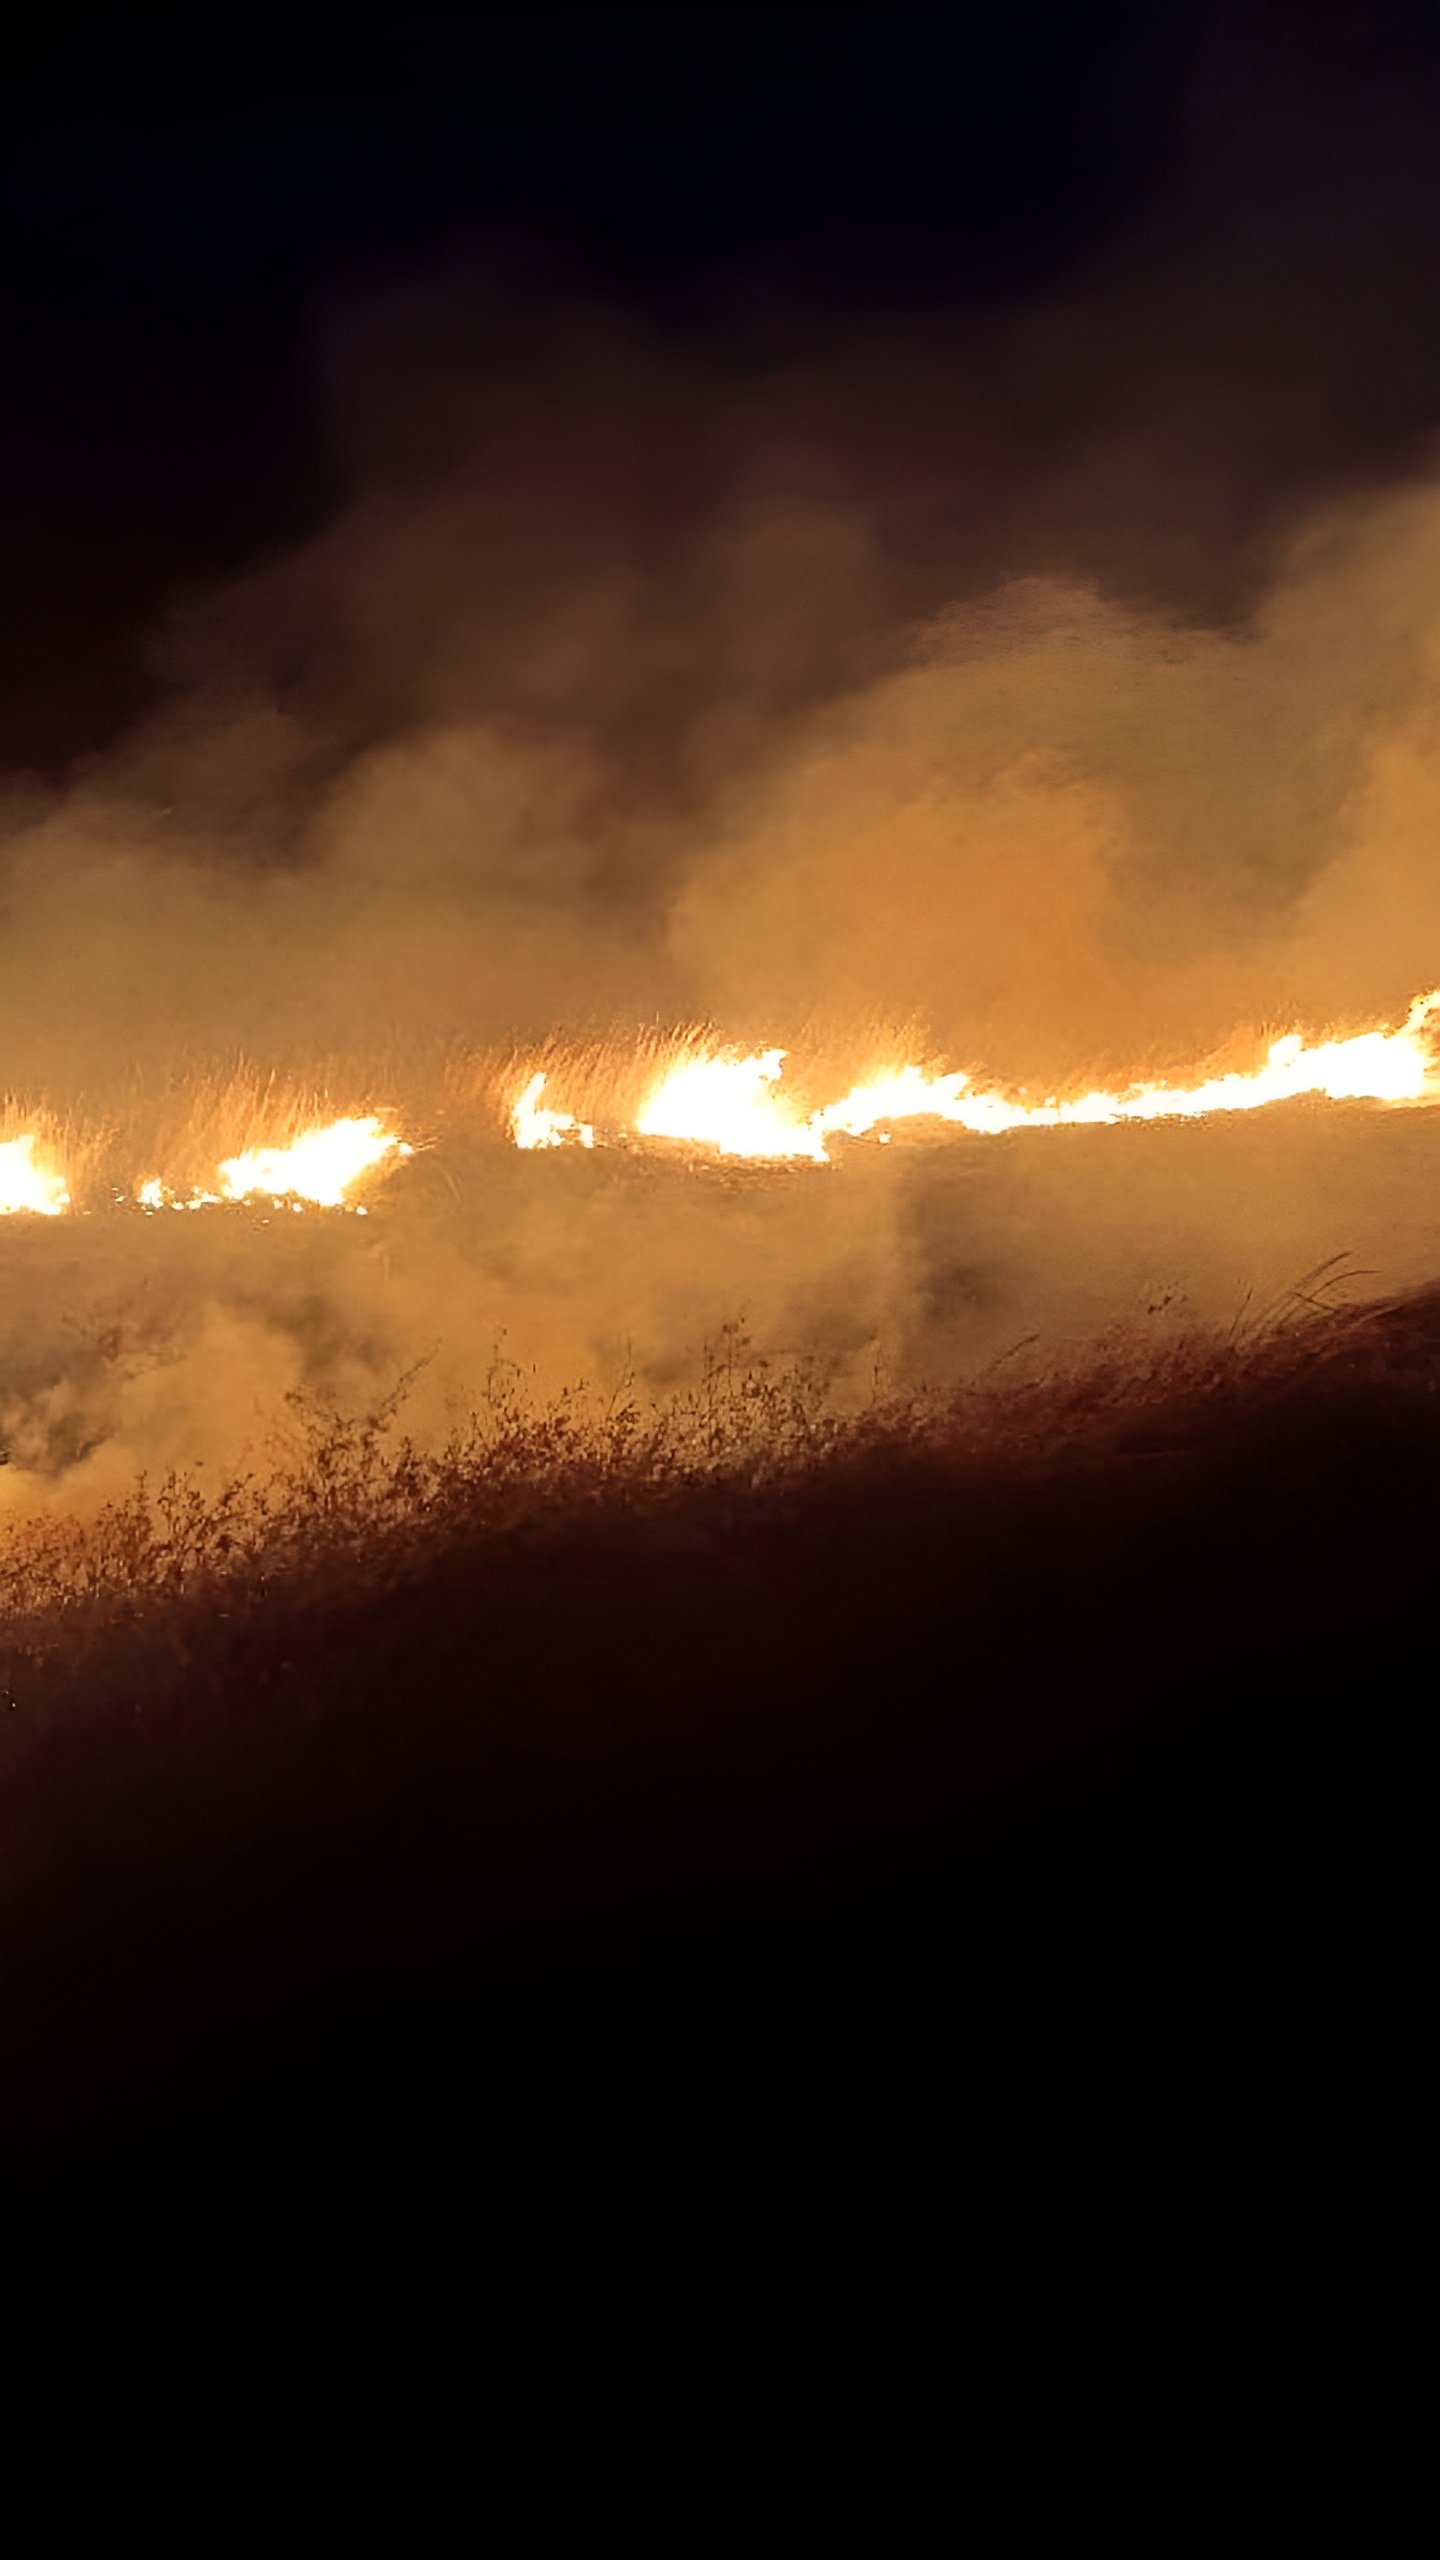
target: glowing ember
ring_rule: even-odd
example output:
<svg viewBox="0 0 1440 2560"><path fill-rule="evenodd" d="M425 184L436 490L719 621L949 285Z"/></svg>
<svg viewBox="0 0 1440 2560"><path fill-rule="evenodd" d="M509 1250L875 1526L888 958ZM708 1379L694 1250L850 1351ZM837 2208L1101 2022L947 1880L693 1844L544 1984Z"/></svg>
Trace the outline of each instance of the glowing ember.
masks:
<svg viewBox="0 0 1440 2560"><path fill-rule="evenodd" d="M774 1092L786 1052L777 1047L759 1055L741 1056L733 1052L687 1058L671 1069L641 1107L634 1126L642 1136L678 1139L713 1147L727 1156L771 1160L798 1158L825 1161L823 1138L815 1125L799 1118Z"/></svg>
<svg viewBox="0 0 1440 2560"><path fill-rule="evenodd" d="M378 1115L345 1119L306 1131L287 1147L260 1147L220 1163L221 1197L239 1202L256 1196L340 1208L355 1183L391 1155L408 1156L414 1151L385 1129Z"/></svg>
<svg viewBox="0 0 1440 2560"><path fill-rule="evenodd" d="M594 1129L571 1114L552 1110L541 1105L540 1097L548 1080L543 1072L536 1072L513 1105L510 1123L516 1145L523 1150L547 1149L573 1142L590 1149L594 1144Z"/></svg>
<svg viewBox="0 0 1440 2560"><path fill-rule="evenodd" d="M221 1204L221 1193L193 1189L185 1194L178 1194L159 1177L140 1183L135 1195L140 1205L147 1210L165 1209L191 1211Z"/></svg>
<svg viewBox="0 0 1440 2560"><path fill-rule="evenodd" d="M0 1215L26 1211L51 1217L63 1213L70 1205L70 1195L63 1175L53 1160L36 1159L37 1138L31 1133L0 1143Z"/></svg>
<svg viewBox="0 0 1440 2560"><path fill-rule="evenodd" d="M912 1062L887 1070L805 1117L777 1090L786 1053L780 1047L746 1056L730 1049L687 1055L668 1069L642 1104L633 1125L638 1134L708 1148L728 1157L770 1161L829 1162L826 1140L840 1134L860 1138L900 1121L928 1117L983 1136L1030 1128L1183 1118L1254 1109L1307 1094L1391 1103L1440 1100L1440 1072L1428 1027L1440 1006L1440 989L1416 998L1402 1027L1310 1044L1297 1032L1273 1041L1260 1068L1207 1078L1192 1085L1149 1082L1031 1103L997 1088L979 1088L965 1071L930 1074ZM559 1143L558 1135L520 1135L521 1107L533 1107L546 1079L535 1077L514 1114L517 1142L532 1145ZM536 1120L559 1133L576 1125L565 1114L535 1113Z"/></svg>

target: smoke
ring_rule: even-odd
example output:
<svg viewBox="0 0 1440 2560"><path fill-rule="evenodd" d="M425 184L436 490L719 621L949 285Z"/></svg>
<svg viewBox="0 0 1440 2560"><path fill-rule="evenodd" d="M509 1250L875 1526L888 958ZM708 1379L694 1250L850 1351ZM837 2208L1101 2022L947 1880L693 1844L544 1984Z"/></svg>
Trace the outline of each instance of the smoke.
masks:
<svg viewBox="0 0 1440 2560"><path fill-rule="evenodd" d="M1323 1020L1393 1013L1438 957L1428 867L1440 503L1423 487L1317 520L1296 541L1251 620L1238 632L1192 630L1051 582L1026 582L918 634L912 664L806 726L782 772L748 795L674 902L669 930L706 1012L793 1025L817 1002L842 1014L917 1015L941 1049L1034 1081L1194 1061L1234 1027L1292 1011Z"/></svg>
<svg viewBox="0 0 1440 2560"><path fill-rule="evenodd" d="M553 595L530 656L576 671L563 702L461 713L462 673L424 674L402 727L358 744L344 737L338 674L298 704L249 675L208 673L51 805L12 824L5 863L9 1080L65 1100L130 1073L240 1052L291 1071L459 1040L477 1048L660 1021L713 1020L742 1040L903 1022L948 1057L1032 1080L1193 1061L1236 1027L1294 1012L1325 1019L1393 1014L1435 966L1428 864L1440 499L1424 482L1321 512L1293 540L1251 617L1234 629L1200 628L1057 578L1017 580L890 635L891 666L802 699L796 624L852 580L864 542L811 521L709 528L710 573L676 626L713 654L715 614L754 636L743 709L712 668L662 758L625 728L660 649L647 609L587 586ZM368 498L319 548L208 606L209 620L291 631L291 596L323 579L335 624L387 628L397 589L436 556L468 565L484 601L485 551L466 536L466 497L425 485L375 533ZM621 718L584 691L592 659L623 701Z"/></svg>
<svg viewBox="0 0 1440 2560"><path fill-rule="evenodd" d="M1440 971L1440 757L1433 714L1440 638L1433 222L1422 226L1430 113L1327 27L1332 58L1298 110L1263 51L1233 92L1203 52L1148 219L1069 273L1004 301L866 308L751 275L693 311L642 309L515 245L465 245L424 272L334 295L314 318L313 399L343 495L326 523L172 608L147 639L151 709L58 786L17 778L3 807L4 1079L26 1106L68 1116L98 1168L84 1219L0 1238L9 1278L0 1417L9 1501L98 1498L142 1465L232 1465L287 1423L296 1393L364 1403L418 1363L408 1417L431 1436L469 1409L507 1362L538 1388L675 1385L724 1324L831 1365L839 1394L964 1377L1035 1329L1055 1344L1158 1308L1228 1321L1342 1251L1393 1286L1438 1268L1427 1128L1363 1110L1281 1112L1265 1128L1096 1132L894 1148L828 1170L724 1176L617 1160L517 1161L503 1143L494 1078L509 1055L689 1023L857 1067L883 1040L1036 1087L1194 1067L1261 1030L1393 1020ZM143 1220L104 1210L103 1192L219 1145L236 1061L349 1108L390 1107L421 1147L358 1221Z"/></svg>

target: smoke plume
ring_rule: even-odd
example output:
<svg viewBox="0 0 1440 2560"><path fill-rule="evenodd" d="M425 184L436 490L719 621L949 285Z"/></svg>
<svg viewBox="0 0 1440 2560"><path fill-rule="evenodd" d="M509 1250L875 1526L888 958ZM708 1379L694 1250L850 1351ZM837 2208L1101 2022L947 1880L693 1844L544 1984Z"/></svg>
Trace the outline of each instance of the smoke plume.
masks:
<svg viewBox="0 0 1440 2560"><path fill-rule="evenodd" d="M1199 57L1144 224L1091 242L1081 266L1001 299L878 306L748 272L690 309L630 301L521 242L465 242L420 270L330 296L312 322L312 402L341 498L325 521L219 582L176 596L145 644L149 706L106 749L51 780L15 774L4 797L5 1063L15 1127L48 1113L90 1186L63 1232L9 1221L2 1414L9 1501L96 1498L141 1466L236 1465L308 1395L372 1402L416 1364L408 1416L433 1436L512 1370L542 1389L674 1386L727 1323L768 1352L818 1357L849 1396L871 1383L952 1385L1037 1331L1048 1344L1177 1308L1231 1322L1338 1254L1395 1286L1437 1267L1426 1117L1290 1105L1259 1127L1104 1131L904 1146L835 1166L737 1174L629 1159L516 1160L503 1131L506 1062L689 1026L853 1068L886 1042L1037 1089L1233 1062L1264 1032L1393 1021L1440 972L1440 668L1433 104L1330 19L1304 96L1236 32ZM257 1117L269 1079L342 1109L386 1107L418 1146L359 1222L145 1219L106 1206L166 1157L193 1179Z"/></svg>

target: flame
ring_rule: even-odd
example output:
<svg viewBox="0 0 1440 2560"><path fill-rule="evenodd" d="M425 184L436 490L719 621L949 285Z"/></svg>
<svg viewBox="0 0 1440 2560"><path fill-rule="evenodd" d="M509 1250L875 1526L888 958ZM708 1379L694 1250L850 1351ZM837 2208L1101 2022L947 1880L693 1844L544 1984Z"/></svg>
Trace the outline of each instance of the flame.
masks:
<svg viewBox="0 0 1440 2560"><path fill-rule="evenodd" d="M539 1099L547 1083L546 1073L536 1072L512 1107L510 1125L515 1144L523 1150L556 1148L568 1142L589 1148L594 1146L594 1127L577 1120L573 1114L555 1111L542 1106Z"/></svg>
<svg viewBox="0 0 1440 2560"><path fill-rule="evenodd" d="M670 1069L641 1106L634 1125L641 1136L680 1139L711 1146L728 1156L773 1160L803 1157L816 1161L826 1161L823 1137L814 1124L801 1119L772 1090L779 1080L786 1050L778 1048L747 1057L728 1051L686 1058Z"/></svg>
<svg viewBox="0 0 1440 2560"><path fill-rule="evenodd" d="M767 1163L828 1164L835 1138L887 1140L892 1124L925 1118L983 1136L1024 1129L1200 1117L1259 1108L1305 1095L1397 1105L1440 1102L1440 992L1417 995L1401 1026L1311 1041L1295 1030L1270 1042L1261 1065L1185 1082L1137 1081L1116 1090L1092 1089L1031 1102L1018 1090L979 1085L966 1070L931 1071L912 1061L886 1067L835 1100L808 1110L781 1087L787 1051L779 1046L752 1053L691 1040L657 1068L653 1039L616 1073L613 1132L713 1151L721 1157ZM414 1152L376 1113L303 1128L287 1145L264 1144L222 1160L214 1188L175 1192L158 1174L137 1185L134 1197L144 1210L194 1209L255 1199L303 1207L351 1208L350 1194L366 1174ZM61 1214L72 1206L67 1180L54 1154L32 1130L0 1142L0 1213ZM604 1131L542 1101L549 1074L537 1069L509 1108L510 1135L524 1151L603 1144Z"/></svg>
<svg viewBox="0 0 1440 2560"><path fill-rule="evenodd" d="M348 1192L360 1177L392 1155L409 1156L414 1150L385 1129L378 1115L344 1119L305 1131L286 1147L262 1146L223 1161L219 1167L222 1199L240 1202L257 1196L327 1207L345 1206Z"/></svg>
<svg viewBox="0 0 1440 2560"><path fill-rule="evenodd" d="M43 1155L36 1161L37 1138L31 1132L0 1143L0 1215L26 1211L47 1216L58 1216L70 1207L70 1196L64 1176L55 1162Z"/></svg>
<svg viewBox="0 0 1440 2560"><path fill-rule="evenodd" d="M869 1134L880 1123L922 1116L958 1119L962 1109L961 1098L971 1081L963 1071L930 1077L912 1063L851 1089L849 1095L813 1114L813 1125L823 1134L840 1133L856 1137Z"/></svg>
<svg viewBox="0 0 1440 2560"><path fill-rule="evenodd" d="M1440 1007L1439 988L1415 998L1402 1026L1310 1043L1296 1031L1272 1041L1261 1066L1182 1084L1138 1081L1118 1090L1097 1089L1035 1103L1000 1088L979 1087L963 1069L932 1074L913 1062L889 1068L807 1115L778 1090L787 1052L779 1047L747 1055L732 1049L692 1050L664 1072L642 1102L632 1124L636 1134L709 1148L726 1157L765 1161L831 1161L827 1141L835 1136L864 1137L902 1121L928 1117L985 1136L1019 1129L1187 1118L1254 1109L1307 1094L1395 1103L1440 1100L1440 1071L1428 1026ZM545 1078L534 1077L511 1118L518 1144L554 1145L576 1125L569 1115L535 1110ZM583 1144L594 1143L594 1131L583 1130Z"/></svg>

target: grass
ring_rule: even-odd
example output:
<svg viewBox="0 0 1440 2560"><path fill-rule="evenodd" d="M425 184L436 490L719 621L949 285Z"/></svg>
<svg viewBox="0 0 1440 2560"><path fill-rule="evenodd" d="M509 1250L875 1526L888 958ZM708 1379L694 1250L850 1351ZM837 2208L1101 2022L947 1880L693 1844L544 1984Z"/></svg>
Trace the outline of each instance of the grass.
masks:
<svg viewBox="0 0 1440 2560"><path fill-rule="evenodd" d="M1263 1762L1302 1798L1309 1769L1416 1715L1440 1505L1440 1291L1345 1311L1305 1302L1237 1337L1180 1336L1143 1353L1121 1341L1067 1373L994 1374L963 1395L835 1416L816 1372L771 1367L731 1337L687 1396L529 1410L501 1375L472 1426L436 1455L406 1441L403 1394L358 1420L301 1411L274 1471L207 1494L183 1478L145 1486L89 1523L44 1519L18 1529L4 1547L0 1930L11 1961L5 2051L39 2090L112 2069L114 2046L173 2054L180 2014L218 2036L381 1970L500 1961L496 1949L593 1933L638 1910L721 1908L914 1856L955 1855L1209 1732L1226 1735L1226 1803L1243 1803Z"/></svg>
<svg viewBox="0 0 1440 2560"><path fill-rule="evenodd" d="M660 1405L621 1392L598 1410L578 1393L537 1409L522 1401L514 1374L497 1361L484 1408L439 1451L421 1450L400 1427L409 1379L367 1414L339 1414L300 1396L290 1399L294 1428L265 1473L247 1472L210 1491L192 1474L138 1480L129 1496L86 1517L54 1513L14 1523L0 1551L0 1600L11 1698L28 1675L70 1671L123 1627L143 1629L160 1662L172 1640L166 1627L211 1609L262 1614L280 1599L333 1608L355 1594L395 1588L449 1552L473 1552L524 1527L680 1500L723 1486L730 1494L797 1480L844 1444L918 1428L917 1414L892 1412L858 1425L827 1413L822 1372L802 1363L778 1370L733 1334L705 1356L698 1385Z"/></svg>
<svg viewBox="0 0 1440 2560"><path fill-rule="evenodd" d="M1440 1299L1431 1294L1343 1310L1298 1291L1282 1310L1225 1337L1186 1333L1142 1348L1122 1338L1075 1367L1008 1381L1004 1364L957 1396L875 1403L858 1416L828 1409L824 1371L810 1363L773 1364L732 1330L706 1355L698 1385L659 1404L622 1391L599 1408L579 1393L536 1408L497 1361L483 1409L439 1451L418 1448L403 1429L407 1379L378 1408L355 1416L292 1398L293 1428L265 1473L247 1472L211 1490L194 1475L145 1480L89 1518L51 1514L12 1524L0 1549L0 1679L12 1715L23 1706L27 1730L122 1682L162 1687L222 1644L241 1647L294 1620L318 1629L422 1590L428 1577L482 1568L488 1556L596 1535L624 1538L632 1562L678 1534L717 1554L770 1533L795 1538L837 1510L893 1505L900 1487L950 1511L956 1557L981 1537L991 1572L1033 1570L1025 1502L1040 1521L1066 1487L1101 1496L1089 1534L1102 1535L1108 1503L1120 1534L1130 1533L1136 1459L1202 1462L1274 1460L1347 1410L1348 1424L1428 1420L1440 1377ZM1003 1514L1011 1547L1002 1554L994 1523ZM210 1666L223 1691L224 1658Z"/></svg>

